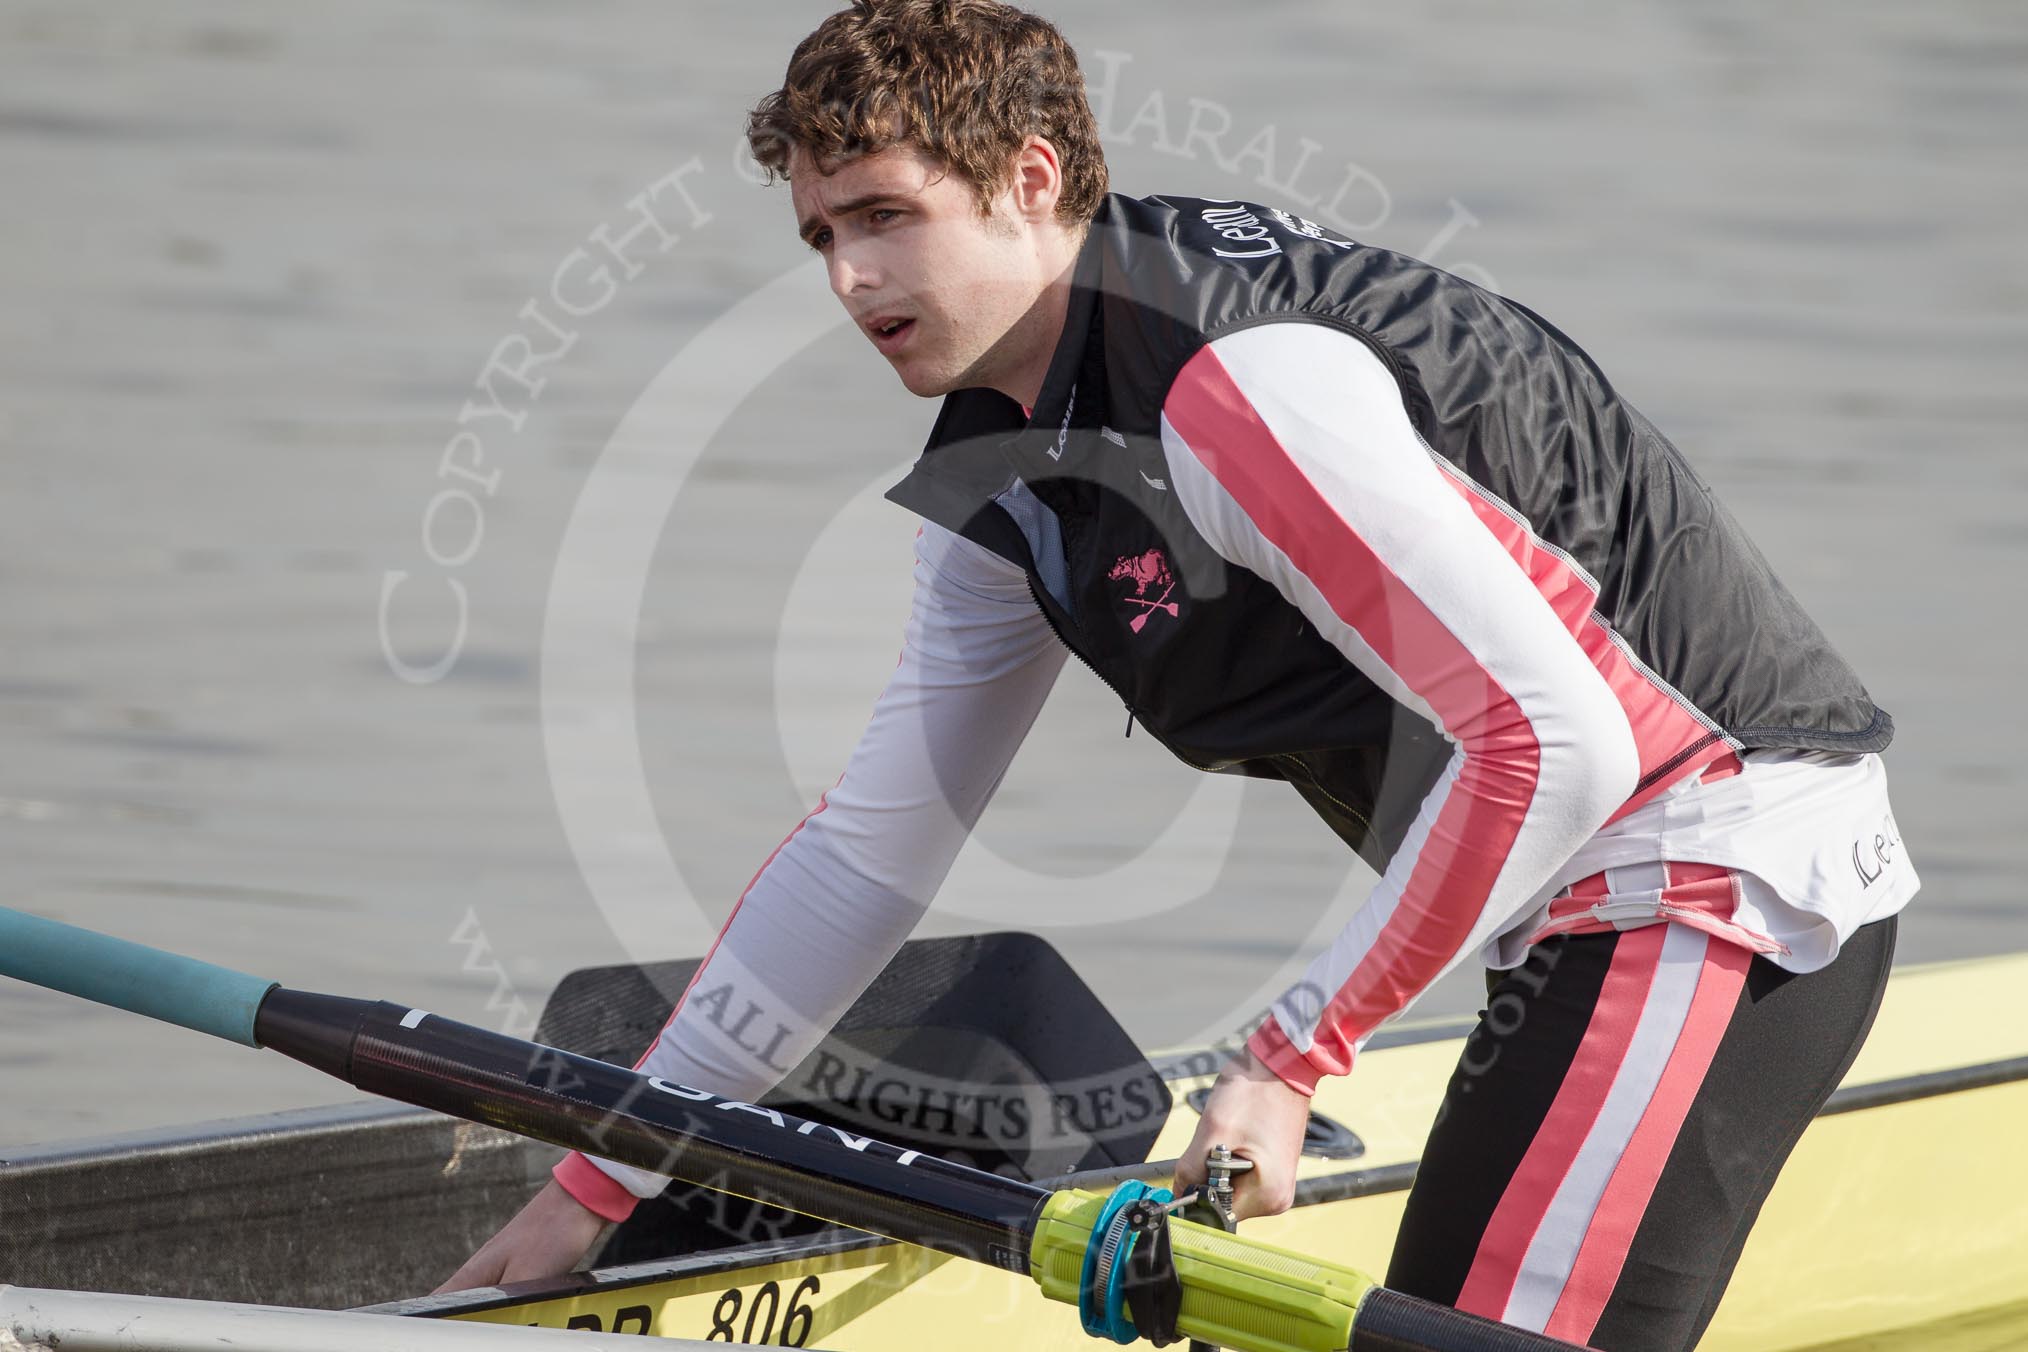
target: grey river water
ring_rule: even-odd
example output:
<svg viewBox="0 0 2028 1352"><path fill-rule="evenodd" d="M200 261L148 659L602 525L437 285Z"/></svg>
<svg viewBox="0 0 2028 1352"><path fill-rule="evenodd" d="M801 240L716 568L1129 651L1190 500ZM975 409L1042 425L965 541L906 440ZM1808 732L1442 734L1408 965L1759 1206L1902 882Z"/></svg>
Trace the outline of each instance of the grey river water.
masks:
<svg viewBox="0 0 2028 1352"><path fill-rule="evenodd" d="M518 1032L573 967L701 952L752 872L834 778L897 647L913 523L877 496L910 459L932 417L848 331L793 233L785 188L756 186L739 162L741 120L826 3L77 3L0 1L0 902L323 990L390 998ZM1083 52L1120 190L1260 198L1455 269L1551 316L1692 456L1900 724L1888 761L1902 830L1927 884L1902 930L1905 961L2024 947L2021 574L2028 555L2027 269L2028 17L2009 3L1296 3L1042 4ZM1124 727L1116 700L1072 666L924 932L1033 927L1059 945L1147 1044L1197 1042L1238 1029L1325 939L1369 880L1290 794L1197 779ZM339 1100L348 1091L292 1064L0 983L0 1146ZM1469 973L1434 990L1424 1012L1474 1009Z"/></svg>

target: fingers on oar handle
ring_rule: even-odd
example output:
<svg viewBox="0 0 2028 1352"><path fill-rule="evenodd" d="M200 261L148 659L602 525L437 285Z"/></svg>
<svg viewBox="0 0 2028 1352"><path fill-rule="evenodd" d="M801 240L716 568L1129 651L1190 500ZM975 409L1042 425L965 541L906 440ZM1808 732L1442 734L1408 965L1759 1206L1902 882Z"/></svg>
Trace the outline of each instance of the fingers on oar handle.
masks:
<svg viewBox="0 0 2028 1352"><path fill-rule="evenodd" d="M1365 1296L1357 1311L1349 1352L1575 1352L1577 1345L1499 1323L1376 1286Z"/></svg>

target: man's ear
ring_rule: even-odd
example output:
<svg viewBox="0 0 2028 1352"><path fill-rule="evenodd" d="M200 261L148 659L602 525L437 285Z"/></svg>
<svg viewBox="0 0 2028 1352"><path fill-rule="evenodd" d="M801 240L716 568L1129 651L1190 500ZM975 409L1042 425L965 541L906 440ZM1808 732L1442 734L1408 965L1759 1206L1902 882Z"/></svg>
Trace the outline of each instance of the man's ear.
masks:
<svg viewBox="0 0 2028 1352"><path fill-rule="evenodd" d="M1063 190L1063 174L1057 150L1048 139L1031 135L1014 156L1009 180L1012 210L1017 217L1032 224L1043 224L1053 219Z"/></svg>

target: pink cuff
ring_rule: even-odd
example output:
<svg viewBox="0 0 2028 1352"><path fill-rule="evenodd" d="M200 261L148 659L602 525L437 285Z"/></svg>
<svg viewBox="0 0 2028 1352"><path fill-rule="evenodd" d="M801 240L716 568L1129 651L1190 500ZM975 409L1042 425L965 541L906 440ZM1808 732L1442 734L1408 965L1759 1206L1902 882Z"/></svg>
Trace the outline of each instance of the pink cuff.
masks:
<svg viewBox="0 0 2028 1352"><path fill-rule="evenodd" d="M1322 1074L1293 1044L1271 1015L1251 1036L1246 1044L1249 1052L1293 1089L1307 1097L1313 1096Z"/></svg>
<svg viewBox="0 0 2028 1352"><path fill-rule="evenodd" d="M574 1152L565 1157L552 1171L554 1178L578 1203L608 1221L617 1223L628 1219L639 1200L620 1183L601 1170L582 1154Z"/></svg>

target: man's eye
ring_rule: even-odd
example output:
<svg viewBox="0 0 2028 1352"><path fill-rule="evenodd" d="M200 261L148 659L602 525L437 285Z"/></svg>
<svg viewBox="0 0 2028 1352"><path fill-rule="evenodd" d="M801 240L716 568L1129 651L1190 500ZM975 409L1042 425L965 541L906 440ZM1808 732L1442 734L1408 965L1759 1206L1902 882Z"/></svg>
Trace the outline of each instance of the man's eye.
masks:
<svg viewBox="0 0 2028 1352"><path fill-rule="evenodd" d="M831 231L823 229L816 232L810 237L809 244L812 249L820 250L829 245L832 237Z"/></svg>
<svg viewBox="0 0 2028 1352"><path fill-rule="evenodd" d="M889 208L876 208L870 214L870 219L876 222L884 223L891 219L897 219L901 214L900 210Z"/></svg>

